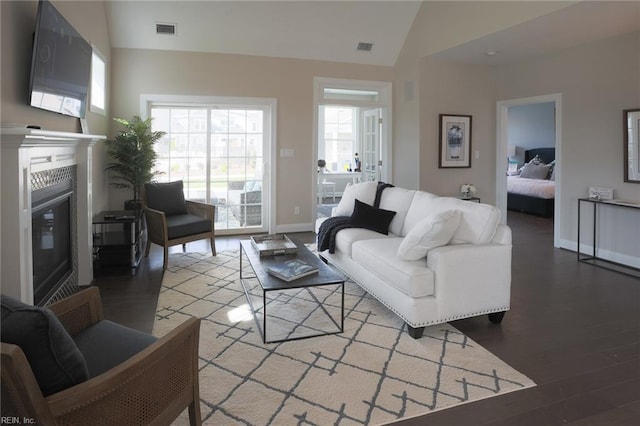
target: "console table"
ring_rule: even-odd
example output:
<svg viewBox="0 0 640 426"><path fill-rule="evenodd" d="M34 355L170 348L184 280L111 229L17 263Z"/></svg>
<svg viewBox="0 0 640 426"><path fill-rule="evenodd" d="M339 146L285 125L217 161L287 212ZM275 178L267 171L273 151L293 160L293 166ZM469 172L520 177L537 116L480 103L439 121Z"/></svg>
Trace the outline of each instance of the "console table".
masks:
<svg viewBox="0 0 640 426"><path fill-rule="evenodd" d="M577 257L578 261L590 264L595 266L612 270L632 276L640 278L640 269L632 266L623 264L600 258L597 255L597 231L598 223L597 219L598 213L598 207L602 205L611 206L617 208L635 209L640 214L640 203L626 202L618 200L596 200L588 198L578 198L578 219L577 224L578 228L577 239ZM582 203L592 203L593 228L592 253L586 256L580 251L581 231L581 211Z"/></svg>

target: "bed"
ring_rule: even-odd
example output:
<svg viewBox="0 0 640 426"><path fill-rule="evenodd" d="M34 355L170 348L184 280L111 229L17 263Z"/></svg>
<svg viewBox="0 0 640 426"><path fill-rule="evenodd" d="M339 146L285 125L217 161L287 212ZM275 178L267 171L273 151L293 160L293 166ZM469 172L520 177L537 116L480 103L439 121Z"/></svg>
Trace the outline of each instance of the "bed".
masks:
<svg viewBox="0 0 640 426"><path fill-rule="evenodd" d="M524 213L535 215L547 218L553 217L554 212L555 182L551 177L552 165L549 169L549 174L544 178L539 178L523 177L520 175L508 176L507 183L507 209ZM525 165L529 163L537 156L542 161L543 165L550 165L555 159L555 148L538 148L525 151ZM528 173L522 176L530 176Z"/></svg>

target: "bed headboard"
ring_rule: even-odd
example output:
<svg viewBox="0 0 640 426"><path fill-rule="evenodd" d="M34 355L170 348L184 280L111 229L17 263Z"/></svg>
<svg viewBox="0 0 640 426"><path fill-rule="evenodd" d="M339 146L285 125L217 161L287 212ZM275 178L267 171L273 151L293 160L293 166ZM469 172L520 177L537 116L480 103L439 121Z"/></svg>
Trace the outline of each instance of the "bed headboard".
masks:
<svg viewBox="0 0 640 426"><path fill-rule="evenodd" d="M537 149L532 149L525 151L525 163L527 163L537 155L540 157L545 164L548 164L555 160L555 148L535 148Z"/></svg>

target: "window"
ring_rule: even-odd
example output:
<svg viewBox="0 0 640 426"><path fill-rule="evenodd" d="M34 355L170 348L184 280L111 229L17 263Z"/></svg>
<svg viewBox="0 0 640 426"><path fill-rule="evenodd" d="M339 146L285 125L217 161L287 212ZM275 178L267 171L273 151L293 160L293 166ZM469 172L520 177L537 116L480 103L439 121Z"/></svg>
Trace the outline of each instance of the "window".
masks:
<svg viewBox="0 0 640 426"><path fill-rule="evenodd" d="M90 111L105 115L105 107L106 99L105 101L106 81L106 66L104 57L95 46L92 45L92 56L91 79L90 104Z"/></svg>
<svg viewBox="0 0 640 426"><path fill-rule="evenodd" d="M357 143L358 113L358 108L337 106L321 106L321 115L324 131L321 140L325 147L320 149L324 156L319 158L326 160L326 170L333 172L342 172L355 167L354 160L354 156L358 151Z"/></svg>

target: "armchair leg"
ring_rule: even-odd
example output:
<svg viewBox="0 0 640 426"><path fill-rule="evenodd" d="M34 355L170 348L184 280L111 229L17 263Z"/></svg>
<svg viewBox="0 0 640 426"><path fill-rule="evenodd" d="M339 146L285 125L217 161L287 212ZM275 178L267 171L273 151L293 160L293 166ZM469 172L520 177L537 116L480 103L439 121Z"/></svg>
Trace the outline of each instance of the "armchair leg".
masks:
<svg viewBox="0 0 640 426"><path fill-rule="evenodd" d="M210 238L210 242L211 246L212 256L216 256L217 255L215 243L215 237L212 235Z"/></svg>
<svg viewBox="0 0 640 426"><path fill-rule="evenodd" d="M189 414L189 422L191 426L201 426L202 424L200 408L200 403L199 399L192 401L188 408Z"/></svg>
<svg viewBox="0 0 640 426"><path fill-rule="evenodd" d="M168 255L169 257L168 250L168 246L165 245L164 248L163 269L164 270L166 270L168 265Z"/></svg>
<svg viewBox="0 0 640 426"><path fill-rule="evenodd" d="M182 245L183 253L186 252L186 243L183 243Z"/></svg>

